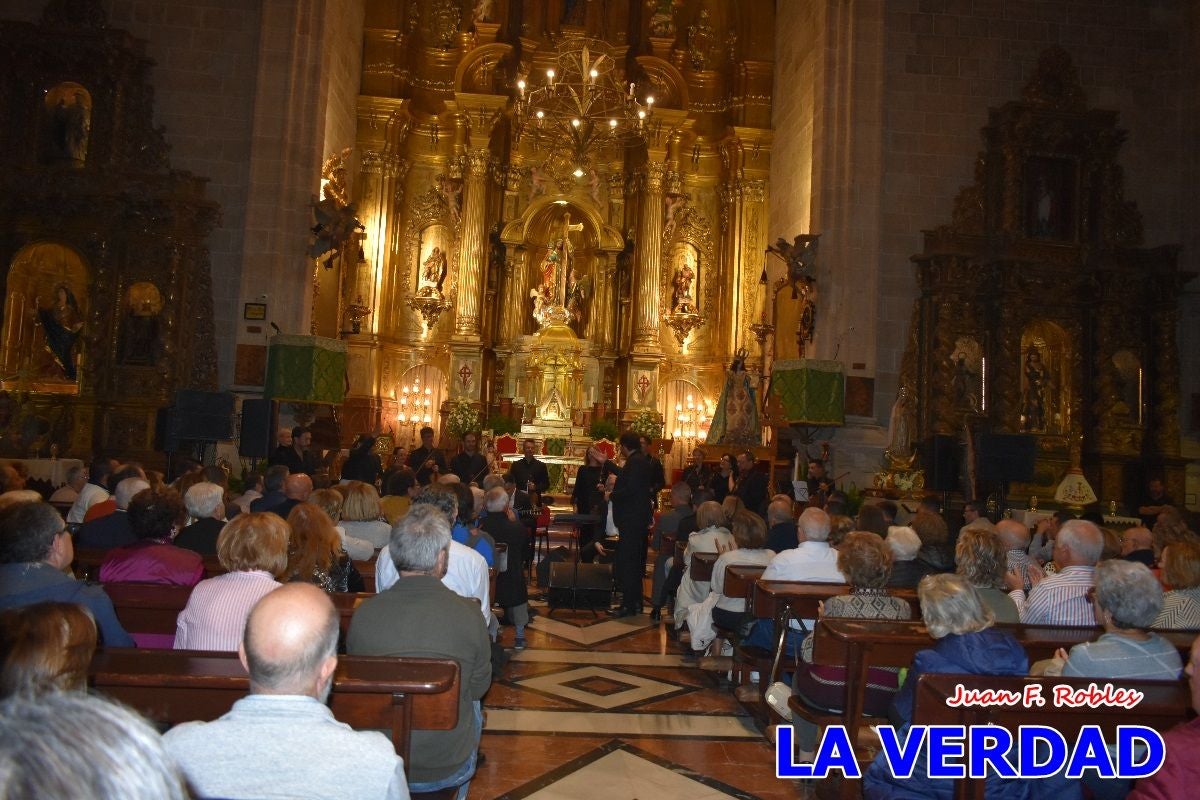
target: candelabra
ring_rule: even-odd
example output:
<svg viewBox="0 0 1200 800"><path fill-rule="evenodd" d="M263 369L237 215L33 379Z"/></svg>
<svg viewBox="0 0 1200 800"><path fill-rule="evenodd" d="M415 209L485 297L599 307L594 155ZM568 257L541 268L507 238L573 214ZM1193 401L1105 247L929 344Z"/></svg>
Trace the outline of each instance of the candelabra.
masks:
<svg viewBox="0 0 1200 800"><path fill-rule="evenodd" d="M400 388L398 397L399 411L397 415L398 430L408 429L408 437L409 441L415 441L417 425L430 425L432 421L432 393L430 388L426 387L422 390L416 378L411 385L405 385Z"/></svg>
<svg viewBox="0 0 1200 800"><path fill-rule="evenodd" d="M692 394L686 396L686 404L677 402L675 406L675 426L673 430L673 439L683 443L682 457L685 464L690 455L691 451L698 442L707 438L708 431L712 421L707 414L704 399L697 405Z"/></svg>
<svg viewBox="0 0 1200 800"><path fill-rule="evenodd" d="M592 154L615 144L623 144L646 135L654 103L653 95L638 100L635 83L624 85L616 73L618 66L612 49L606 42L573 35L564 39L557 48L554 67L545 69L544 82L534 87L531 77L521 76L517 79L514 109L516 118L515 137L518 143L525 136L533 136L535 148L549 150L551 156L560 155L575 165L576 177L582 176Z"/></svg>

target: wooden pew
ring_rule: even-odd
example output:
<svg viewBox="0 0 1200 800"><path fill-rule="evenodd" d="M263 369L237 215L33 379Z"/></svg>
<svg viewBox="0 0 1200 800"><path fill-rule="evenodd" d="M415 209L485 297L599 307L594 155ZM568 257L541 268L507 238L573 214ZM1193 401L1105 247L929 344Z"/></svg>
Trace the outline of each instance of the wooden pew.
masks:
<svg viewBox="0 0 1200 800"><path fill-rule="evenodd" d="M98 650L91 665L89 683L93 688L134 707L154 722L168 725L217 719L249 691L249 679L235 653L110 648ZM452 660L355 656L340 656L329 704L337 719L355 728L389 730L396 752L409 763L411 733L415 730L452 730L458 723L459 665Z"/></svg>
<svg viewBox="0 0 1200 800"><path fill-rule="evenodd" d="M1055 728L1071 742L1084 725L1098 725L1106 735L1106 742L1115 740L1117 726L1125 724L1145 725L1163 732L1187 720L1191 702L1190 691L1185 681L1147 681L1115 680L1114 685L1143 692L1144 698L1135 708L1107 707L1056 707L1051 699L1054 685L1068 685L1082 689L1099 680L1092 678L1033 677L1007 677L952 674L925 674L920 677L916 688L913 723L927 725L1000 725L1018 736L1021 725L1045 725ZM967 689L1005 690L1021 693L1025 687L1034 684L1041 685L1046 706L1029 708L1022 706L978 706L950 707L946 703L960 684ZM955 797L959 800L984 800L986 779L968 778L955 780Z"/></svg>
<svg viewBox="0 0 1200 800"><path fill-rule="evenodd" d="M715 553L698 552L692 554L689 570L689 573L693 581L711 581L714 566L719 554Z"/></svg>
<svg viewBox="0 0 1200 800"><path fill-rule="evenodd" d="M75 556L72 565L76 578L99 581L99 568L110 550L106 549L84 548L75 548L74 552ZM213 577L227 572L215 555L202 555L204 566L204 578Z"/></svg>
<svg viewBox="0 0 1200 800"><path fill-rule="evenodd" d="M353 562L355 567L359 572L364 584L364 592L372 594L376 592L376 584L375 573L377 553L376 557L368 560L354 560Z"/></svg>
<svg viewBox="0 0 1200 800"><path fill-rule="evenodd" d="M124 628L131 633L175 635L177 615L185 608L193 587L185 587L136 583L110 583L103 586L112 601L118 618ZM370 593L332 593L330 597L339 614L339 621L342 637L347 633L354 611L360 603L374 595Z"/></svg>
<svg viewBox="0 0 1200 800"><path fill-rule="evenodd" d="M751 606L751 599L750 594L753 590L754 584L763 574L765 567L753 565L730 565L726 567L723 589L723 594L728 597L746 599L748 610Z"/></svg>

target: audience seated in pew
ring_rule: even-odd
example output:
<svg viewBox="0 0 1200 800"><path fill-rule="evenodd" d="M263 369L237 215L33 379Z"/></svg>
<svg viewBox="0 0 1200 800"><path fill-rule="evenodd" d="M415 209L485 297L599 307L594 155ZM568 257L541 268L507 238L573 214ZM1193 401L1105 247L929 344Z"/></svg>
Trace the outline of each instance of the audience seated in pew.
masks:
<svg viewBox="0 0 1200 800"><path fill-rule="evenodd" d="M856 531L848 535L839 553L838 568L847 578L852 593L831 598L822 604L821 617L896 620L907 620L912 618L912 608L905 600L888 595L886 588L891 566L891 551L879 536L868 532ZM801 696L810 706L833 710L841 709L845 693L846 670L841 667L812 664L813 638L811 632L802 643L799 660L792 682L792 692ZM883 716L899 687L897 670L885 668L874 668L870 670L864 710L870 715ZM806 719L793 719L797 746L802 757L810 757L816 746L817 727Z"/></svg>
<svg viewBox="0 0 1200 800"><path fill-rule="evenodd" d="M498 628L498 623L490 608L489 571L485 560L476 550L451 540L447 569L441 580L444 585L460 596L473 599L482 613L490 634L494 636ZM411 507L430 506L440 513L451 525L457 516L457 500L453 494L428 487L420 491ZM390 552L385 548L376 560L376 593L382 593L392 586L399 577L393 557L383 557Z"/></svg>
<svg viewBox="0 0 1200 800"><path fill-rule="evenodd" d="M287 573L289 530L287 524L276 515L265 512L241 513L221 531L217 544L217 555L226 573L200 582L193 590L185 607L178 617L174 648L234 652L242 642L246 620L252 608L262 597L280 587L278 579Z"/></svg>
<svg viewBox="0 0 1200 800"><path fill-rule="evenodd" d="M229 712L214 722L187 722L168 731L163 739L169 753L178 761L196 795L228 798L299 797L407 798L409 794L403 763L388 738L377 732L357 732L336 720L326 703L337 664L338 616L326 594L311 584L303 582L286 585L266 595L251 611L239 655L250 676L250 695L237 701Z"/></svg>
<svg viewBox="0 0 1200 800"><path fill-rule="evenodd" d="M703 600L686 609L692 649L697 652L705 651L717 636L714 624L729 630L738 631L753 618L746 613L746 599L725 597L723 593L726 567L733 565L745 565L766 566L775 555L774 551L766 549L767 529L765 521L757 515L746 511L735 512L731 525L734 547L721 553L713 564L709 595ZM723 661L717 663L707 662L702 668L725 671L731 668L732 645L728 645L727 652L723 650L715 655L726 657Z"/></svg>
<svg viewBox="0 0 1200 800"><path fill-rule="evenodd" d="M95 621L90 612L81 604L62 602L44 602L0 611L0 698L21 694L39 694L52 691L85 692L87 685L88 668L97 645L98 633Z"/></svg>
<svg viewBox="0 0 1200 800"><path fill-rule="evenodd" d="M1096 621L1105 631L1096 641L1077 645L1068 653L1060 649L1053 660L1035 665L1034 674L1040 674L1117 679L1174 680L1180 676L1182 664L1178 650L1167 639L1146 630L1161 609L1163 594L1161 586L1147 567L1141 563L1114 559L1099 563L1095 570L1095 585L1087 595Z"/></svg>
<svg viewBox="0 0 1200 800"><path fill-rule="evenodd" d="M332 488L315 490L310 496L308 502L315 505L327 514L333 523L338 534L343 548L353 561L368 561L374 556L376 549L370 541L347 534L346 526L341 521L344 501L342 493Z"/></svg>
<svg viewBox="0 0 1200 800"><path fill-rule="evenodd" d="M364 590L363 580L353 562L342 546L340 538L329 516L313 503L303 502L295 505L287 516L287 525L292 530L287 573L289 581L306 581L316 584L328 593L337 592L360 592Z"/></svg>
<svg viewBox="0 0 1200 800"><path fill-rule="evenodd" d="M937 571L918 557L922 545L920 537L910 526L889 526L885 541L891 550L893 557L892 571L888 586L899 588L915 588L923 576Z"/></svg>
<svg viewBox="0 0 1200 800"><path fill-rule="evenodd" d="M149 482L139 477L130 477L117 484L113 497L115 501L115 512L84 523L76 533L75 542L77 546L82 548L109 549L133 544L136 540L131 528L127 512L132 498L143 490L151 488Z"/></svg>
<svg viewBox="0 0 1200 800"><path fill-rule="evenodd" d="M0 609L20 607L46 601L57 601L79 603L88 609L96 621L101 641L107 646L133 646L134 642L118 621L111 601L100 586L81 581L66 573L74 557L74 549L71 537L62 518L52 506L40 502L20 503L0 511Z"/></svg>
<svg viewBox="0 0 1200 800"><path fill-rule="evenodd" d="M430 504L418 503L395 525L388 550L399 578L388 589L362 603L355 612L347 638L347 653L353 655L420 656L453 659L459 663L461 675L459 724L451 731L418 731L413 734L409 780L412 792L425 792L458 787L457 798L464 800L476 765L482 726L481 699L490 687L492 674L489 634L472 602L453 593L442 582L450 555L451 534L448 516Z"/></svg>
<svg viewBox="0 0 1200 800"><path fill-rule="evenodd" d="M181 531L174 541L177 546L205 555L215 555L217 551L217 539L226 522L225 517L224 488L215 483L203 481L190 486L183 498L189 515L195 520ZM118 486L118 505L120 491Z"/></svg>
<svg viewBox="0 0 1200 800"><path fill-rule="evenodd" d="M1103 540L1100 530L1092 523L1081 520L1070 520L1062 524L1053 542L1053 560L1058 569L1056 574L1047 576L1042 570L1032 565L1027 568L1033 588L1027 595L1023 588L1024 578L1011 569L1006 575L1006 581L1010 590L1009 595L1017 606L1022 622L1028 624L1079 626L1091 626L1096 622L1091 606L1084 595L1092 585L1095 566L1102 552Z"/></svg>
<svg viewBox="0 0 1200 800"><path fill-rule="evenodd" d="M186 519L186 509L178 492L165 487L159 490L145 489L132 498L128 512L131 529L137 541L132 545L111 549L101 564L98 577L102 583L119 582L134 582L192 586L199 582L204 572L203 560L198 553L178 547L171 543Z"/></svg>
<svg viewBox="0 0 1200 800"><path fill-rule="evenodd" d="M480 525L496 542L507 546L506 568L497 577L495 602L504 609L506 623L515 626L515 650L522 650L526 647L525 628L529 621L528 592L525 579L524 561L529 529L507 515L508 496L502 487L495 487L487 491L485 502L486 513Z"/></svg>
<svg viewBox="0 0 1200 800"><path fill-rule="evenodd" d="M373 485L359 481L352 481L345 486L346 495L341 510L341 523L346 532L346 536L369 543L373 551L386 547L390 537L391 525L383 519L379 495ZM352 555L356 558L369 559L371 555Z"/></svg>
<svg viewBox="0 0 1200 800"><path fill-rule="evenodd" d="M938 513L921 509L910 521L909 525L920 538L922 545L917 558L926 564L931 572L946 572L954 570L954 550L944 518Z"/></svg>
<svg viewBox="0 0 1200 800"><path fill-rule="evenodd" d="M1177 541L1164 547L1160 555L1163 581L1171 588L1164 596L1162 608L1151 627L1173 629L1200 630L1200 544L1194 537Z"/></svg>
<svg viewBox="0 0 1200 800"><path fill-rule="evenodd" d="M1015 623L1020 621L1015 602L1005 593L1005 575L1008 568L1004 545L994 529L979 527L976 522L963 529L956 545L956 572L966 578L976 590L981 600L991 611L997 623Z"/></svg>
<svg viewBox="0 0 1200 800"><path fill-rule="evenodd" d="M38 696L21 693L0 703L0 773L8 798L71 798L75 800L186 800L191 796L173 758L167 753L157 732L136 713L116 703L83 693L53 692Z"/></svg>
<svg viewBox="0 0 1200 800"><path fill-rule="evenodd" d="M691 561L695 553L722 553L736 547L734 538L726 525L731 524L738 511L727 518L722 506L713 501L708 501L697 507L696 516L699 529L688 536L683 556L683 574L675 598L675 627L679 629L685 621L688 609L693 605L702 602L709 594L709 581L697 581L691 574Z"/></svg>

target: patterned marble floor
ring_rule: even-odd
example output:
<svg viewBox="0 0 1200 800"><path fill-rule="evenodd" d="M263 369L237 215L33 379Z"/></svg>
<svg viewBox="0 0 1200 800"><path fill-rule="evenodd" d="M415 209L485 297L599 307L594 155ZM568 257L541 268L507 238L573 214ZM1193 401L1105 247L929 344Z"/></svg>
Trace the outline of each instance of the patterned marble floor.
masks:
<svg viewBox="0 0 1200 800"><path fill-rule="evenodd" d="M774 777L773 749L729 691L718 689L712 676L680 660L681 647L667 635L665 624L651 624L647 616L615 620L581 611L559 610L549 619L545 605L534 602L538 614L527 630L528 649L515 653L485 699L486 721L481 750L487 756L471 785L471 800L534 798L538 800L592 798L611 800L708 800L712 798L793 799L806 796L807 787ZM501 643L511 648L514 636L512 628L501 628Z"/></svg>

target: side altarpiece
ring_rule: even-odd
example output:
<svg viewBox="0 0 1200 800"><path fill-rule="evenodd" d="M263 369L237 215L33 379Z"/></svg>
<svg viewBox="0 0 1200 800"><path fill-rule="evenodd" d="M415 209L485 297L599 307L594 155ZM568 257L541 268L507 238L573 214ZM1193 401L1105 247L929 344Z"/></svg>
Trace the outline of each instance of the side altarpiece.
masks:
<svg viewBox="0 0 1200 800"><path fill-rule="evenodd" d="M1178 325L1177 296L1191 276L1177 270L1177 246L1142 247L1142 218L1134 203L1124 197L1124 175L1117 159L1125 136L1113 111L1090 109L1067 52L1057 48L1045 51L1020 100L991 110L974 182L959 192L951 224L926 232L924 251L915 257L920 290L900 379L915 403L916 436L928 452L936 449L932 436L953 436L970 456L980 433L1033 435L1037 454L1033 480L1012 486L1015 497L1051 497L1067 468L1078 462L1102 502L1136 496L1148 473L1165 475L1169 492L1183 496L1184 459L1180 459ZM957 476L965 495L987 494L990 490L966 467Z"/></svg>
<svg viewBox="0 0 1200 800"><path fill-rule="evenodd" d="M152 61L145 56L144 43L123 31L109 29L100 3L83 0L51 0L38 24L0 21L0 248L4 279L2 339L0 346L0 450L7 456L70 455L86 459L96 449L154 462L156 410L168 404L177 388L215 389L216 361L210 269L205 239L218 220L218 208L206 198L203 179L170 169L163 129L153 128Z"/></svg>

